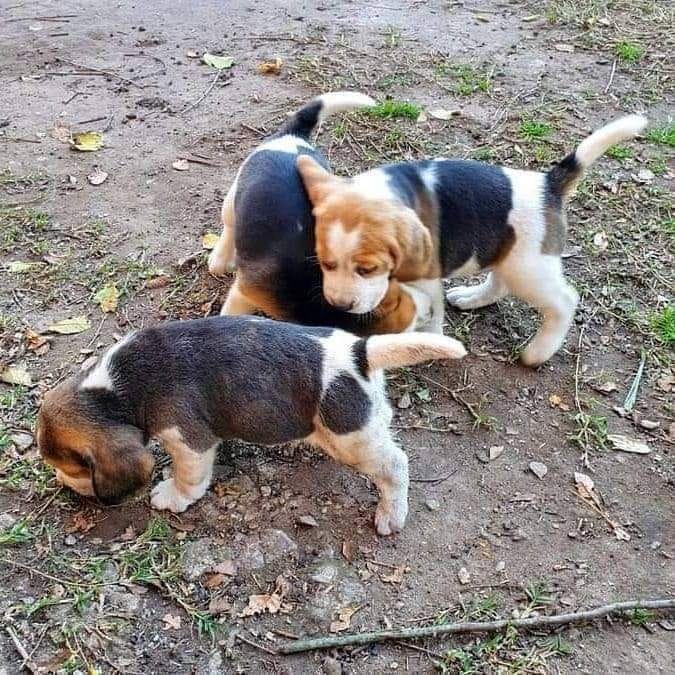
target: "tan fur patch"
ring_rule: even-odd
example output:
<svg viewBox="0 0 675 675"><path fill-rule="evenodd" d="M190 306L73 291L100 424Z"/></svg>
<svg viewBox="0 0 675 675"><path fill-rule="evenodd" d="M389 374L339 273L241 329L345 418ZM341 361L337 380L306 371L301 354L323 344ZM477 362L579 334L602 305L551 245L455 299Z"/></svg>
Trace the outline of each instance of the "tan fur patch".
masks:
<svg viewBox="0 0 675 675"><path fill-rule="evenodd" d="M412 298L401 286L396 280L391 280L387 292L383 300L374 312L375 316L374 320L368 325L367 334L400 333L407 329L415 318L416 312L416 307Z"/></svg>
<svg viewBox="0 0 675 675"><path fill-rule="evenodd" d="M248 283L243 277L241 269L238 275L238 290L250 304L269 317L278 320L284 320L289 318L283 308L277 302L272 295L260 286L252 283Z"/></svg>

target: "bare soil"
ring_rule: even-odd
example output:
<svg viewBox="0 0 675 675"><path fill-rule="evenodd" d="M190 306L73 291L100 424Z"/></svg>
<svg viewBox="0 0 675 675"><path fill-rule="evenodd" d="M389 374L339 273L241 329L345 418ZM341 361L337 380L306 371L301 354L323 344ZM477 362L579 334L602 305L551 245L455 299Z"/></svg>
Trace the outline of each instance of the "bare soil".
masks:
<svg viewBox="0 0 675 675"><path fill-rule="evenodd" d="M542 169L574 147L591 129L626 111L645 111L655 127L672 127L674 29L672 3L651 0L518 2L298 2L93 3L0 1L0 367L26 367L31 386L0 384L0 672L257 672L310 673L450 672L673 673L673 615L635 615L540 635L508 634L391 644L282 658L268 652L295 635L328 634L341 609L354 610L349 630L574 610L622 599L675 595L673 349L653 319L674 302L673 145L652 136L598 162L571 207L568 273L583 298L565 348L537 372L518 365L517 352L536 326L533 313L510 300L466 315L447 308L447 331L465 340L471 355L458 366L438 364L392 373L389 382L399 439L411 457L410 517L401 535L378 539L371 524L377 494L363 478L309 450L268 449L236 444L223 449L209 495L179 518L151 511L147 496L109 510L60 490L29 442L41 393L130 330L165 320L216 314L229 282L208 276L202 236L217 231L220 200L245 155L293 109L320 91L348 87L433 110L460 111L449 120L377 119L352 115L327 124L316 140L338 171L347 173L397 159L436 156L474 157ZM61 128L101 131L105 146L96 152L76 152L56 136ZM283 589L281 611L242 617L251 595L271 593ZM51 323L75 316L86 316L90 328L71 336L47 331ZM613 451L608 433L646 442L649 455ZM216 72L196 57L207 51L235 58L208 92ZM96 293L113 284L121 295L115 312L102 313ZM575 471L591 476L599 502L584 501L574 482ZM633 411L622 410L644 353L645 360ZM283 62L280 75L260 75L257 65L278 56ZM97 167L109 175L100 186L87 181ZM639 58L626 59L624 42L642 49ZM532 461L548 467L541 480L529 469ZM189 157L188 171L171 168L179 157ZM16 272L15 261L37 263Z"/></svg>

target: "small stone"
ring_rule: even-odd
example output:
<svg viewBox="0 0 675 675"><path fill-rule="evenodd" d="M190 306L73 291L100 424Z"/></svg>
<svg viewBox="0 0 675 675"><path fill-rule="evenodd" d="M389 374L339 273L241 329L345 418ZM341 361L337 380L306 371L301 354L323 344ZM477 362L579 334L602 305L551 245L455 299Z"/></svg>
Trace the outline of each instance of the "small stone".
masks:
<svg viewBox="0 0 675 675"><path fill-rule="evenodd" d="M575 531L569 531L567 536L571 539L576 539L577 537L577 532Z"/></svg>
<svg viewBox="0 0 675 675"><path fill-rule="evenodd" d="M77 539L74 535L70 534L66 536L64 540L64 544L68 546L73 546L77 543Z"/></svg>
<svg viewBox="0 0 675 675"><path fill-rule="evenodd" d="M505 561L501 560L503 561L499 561L495 567L496 572L503 572L505 569L506 565Z"/></svg>
<svg viewBox="0 0 675 675"><path fill-rule="evenodd" d="M327 585L330 585L337 577L339 573L338 564L333 561L327 561L316 566L313 572L309 576L310 580L316 583Z"/></svg>
<svg viewBox="0 0 675 675"><path fill-rule="evenodd" d="M11 440L20 452L25 452L32 445L34 441L34 437L30 433L26 432L17 432L10 436Z"/></svg>
<svg viewBox="0 0 675 675"><path fill-rule="evenodd" d="M406 409L411 407L411 398L408 392L405 392L399 399L396 406L400 409Z"/></svg>
<svg viewBox="0 0 675 675"><path fill-rule="evenodd" d="M652 430L656 429L660 426L660 422L658 421L654 421L646 419L644 419L640 421L640 426L648 430Z"/></svg>
<svg viewBox="0 0 675 675"><path fill-rule="evenodd" d="M302 515L297 518L297 523L309 527L317 527L318 523L314 517L310 515Z"/></svg>
<svg viewBox="0 0 675 675"><path fill-rule="evenodd" d="M540 462L532 462L529 465L529 469L542 481L547 474L548 470L546 465Z"/></svg>
<svg viewBox="0 0 675 675"><path fill-rule="evenodd" d="M470 580L470 575L468 571L465 567L462 567L458 572L458 578L461 584L464 585L468 584Z"/></svg>
<svg viewBox="0 0 675 675"><path fill-rule="evenodd" d="M399 667L399 663L395 661L390 663L390 669L393 670L397 670Z"/></svg>
<svg viewBox="0 0 675 675"><path fill-rule="evenodd" d="M272 490L270 486L264 485L260 487L260 492L263 497L270 497L272 493Z"/></svg>
<svg viewBox="0 0 675 675"><path fill-rule="evenodd" d="M430 511L434 511L439 509L440 505L439 501L438 500L433 498L430 498L425 501L426 508Z"/></svg>
<svg viewBox="0 0 675 675"><path fill-rule="evenodd" d="M491 446L489 450L489 457L490 461L494 461L502 455L504 451L504 446Z"/></svg>
<svg viewBox="0 0 675 675"><path fill-rule="evenodd" d="M0 532L9 529L15 525L17 521L16 517L15 517L9 513L0 513Z"/></svg>

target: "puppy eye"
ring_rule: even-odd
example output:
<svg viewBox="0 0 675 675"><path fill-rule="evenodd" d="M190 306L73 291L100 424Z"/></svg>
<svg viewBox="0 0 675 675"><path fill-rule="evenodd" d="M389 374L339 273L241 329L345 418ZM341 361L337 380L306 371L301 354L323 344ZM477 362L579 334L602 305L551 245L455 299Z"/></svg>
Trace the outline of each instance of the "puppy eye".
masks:
<svg viewBox="0 0 675 675"><path fill-rule="evenodd" d="M325 262L325 261L321 263L321 267L326 270L329 271L334 271L337 267L337 263L333 262Z"/></svg>
<svg viewBox="0 0 675 675"><path fill-rule="evenodd" d="M361 276L366 276L373 273L377 268L374 266L360 266L356 268L356 273Z"/></svg>

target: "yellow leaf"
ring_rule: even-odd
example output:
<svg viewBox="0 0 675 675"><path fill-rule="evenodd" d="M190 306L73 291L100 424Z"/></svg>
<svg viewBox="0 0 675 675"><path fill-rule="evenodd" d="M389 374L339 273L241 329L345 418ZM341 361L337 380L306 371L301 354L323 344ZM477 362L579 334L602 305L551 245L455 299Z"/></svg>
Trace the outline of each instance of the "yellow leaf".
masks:
<svg viewBox="0 0 675 675"><path fill-rule="evenodd" d="M221 70L232 67L234 64L234 59L231 57L214 55L207 52L203 55L202 60L208 65L219 70Z"/></svg>
<svg viewBox="0 0 675 675"><path fill-rule="evenodd" d="M115 285L116 284L108 284L99 290L94 297L94 299L99 305L102 311L106 313L114 312L117 309L119 297L119 292Z"/></svg>
<svg viewBox="0 0 675 675"><path fill-rule="evenodd" d="M78 316L59 321L49 326L47 330L51 332L55 332L61 334L75 334L83 332L89 329L92 326L85 316Z"/></svg>
<svg viewBox="0 0 675 675"><path fill-rule="evenodd" d="M39 262L34 262L14 261L9 264L7 269L11 273L26 273L38 268L45 263Z"/></svg>
<svg viewBox="0 0 675 675"><path fill-rule="evenodd" d="M0 374L0 380L8 384L28 386L32 386L32 377L25 367L19 366L7 366Z"/></svg>
<svg viewBox="0 0 675 675"><path fill-rule="evenodd" d="M263 62L259 64L257 69L260 74L271 74L278 75L281 71L283 63L282 58L276 57L275 59L268 61Z"/></svg>
<svg viewBox="0 0 675 675"><path fill-rule="evenodd" d="M103 141L102 135L97 132L89 131L87 132L82 132L73 134L71 144L72 144L72 148L79 151L88 152L96 151L102 147Z"/></svg>
<svg viewBox="0 0 675 675"><path fill-rule="evenodd" d="M208 250L212 250L215 246L220 236L212 232L208 232L202 236L202 245L204 249Z"/></svg>

